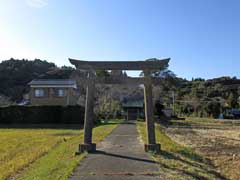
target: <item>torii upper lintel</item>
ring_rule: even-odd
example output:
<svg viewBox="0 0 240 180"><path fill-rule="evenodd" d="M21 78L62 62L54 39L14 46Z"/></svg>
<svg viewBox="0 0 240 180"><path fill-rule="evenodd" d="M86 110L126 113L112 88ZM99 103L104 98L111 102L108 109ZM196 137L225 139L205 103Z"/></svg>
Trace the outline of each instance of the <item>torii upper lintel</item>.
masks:
<svg viewBox="0 0 240 180"><path fill-rule="evenodd" d="M157 58L147 59L150 61L86 61L73 59L69 58L69 61L79 69L84 70L128 70L158 70L168 65L170 58L162 59L155 59Z"/></svg>

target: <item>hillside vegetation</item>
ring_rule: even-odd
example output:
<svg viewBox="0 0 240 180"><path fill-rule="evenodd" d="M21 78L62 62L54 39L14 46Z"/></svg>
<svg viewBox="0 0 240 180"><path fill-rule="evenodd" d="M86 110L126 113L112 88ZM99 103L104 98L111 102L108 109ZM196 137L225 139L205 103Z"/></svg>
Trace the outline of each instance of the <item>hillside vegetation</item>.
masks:
<svg viewBox="0 0 240 180"><path fill-rule="evenodd" d="M0 95L8 97L13 101L21 100L22 99L22 95L28 91L28 87L27 84L32 80L38 78L44 79L49 78L60 79L64 79L69 78L70 74L72 73L73 69L69 67L63 67L59 68L53 63L37 59L33 60L34 61L25 60L21 60L9 59L11 60L2 61L0 64Z"/></svg>
<svg viewBox="0 0 240 180"><path fill-rule="evenodd" d="M239 108L240 104L240 80L235 77L221 77L207 80L199 78L188 80L178 77L166 67L151 74L162 79L162 83L155 87L153 91L154 97L154 101L159 101L166 107L173 107L173 98L175 99L174 108L178 115L206 117L216 117L221 113L227 114L227 109L235 108ZM28 88L27 83L36 78L47 79L65 79L73 77L78 73L74 68L64 66L62 67L58 67L53 63L37 59L32 61L26 60L19 60L12 59L0 62L0 97L0 101L6 100L17 101L21 100L24 93L28 92ZM119 88L119 86L111 86L108 91L101 86L100 90L103 89L108 94L113 94L111 95L119 94L127 89L128 95L134 94L137 88ZM109 76L109 72L105 71L97 72L97 76ZM101 92L98 93L98 99L105 95ZM142 94L142 88L140 92Z"/></svg>
<svg viewBox="0 0 240 180"><path fill-rule="evenodd" d="M178 114L189 115L193 116L206 117L217 117L221 113L227 114L228 109L236 108L240 107L240 103L239 99L240 95L240 80L235 77L231 78L232 77L221 77L217 78L208 80L200 79L200 78L189 81L182 82L175 92L176 93L175 100L175 109Z"/></svg>

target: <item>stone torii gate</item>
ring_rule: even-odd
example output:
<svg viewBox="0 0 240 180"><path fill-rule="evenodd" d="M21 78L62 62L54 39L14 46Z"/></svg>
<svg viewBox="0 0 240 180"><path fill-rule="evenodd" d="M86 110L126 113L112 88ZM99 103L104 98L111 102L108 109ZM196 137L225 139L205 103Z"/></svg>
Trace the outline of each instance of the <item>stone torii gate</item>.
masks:
<svg viewBox="0 0 240 180"><path fill-rule="evenodd" d="M84 128L84 143L79 145L79 152L77 153L82 153L84 151L92 152L96 151L96 144L92 143L92 133L94 113L94 99L95 85L96 83L115 84L144 84L144 90L145 112L146 125L147 137L147 144L145 144L145 151L151 151L160 152L160 144L156 144L155 134L154 119L153 109L152 92L152 85L157 84L161 81L159 78L155 78L151 77L151 72L155 70L159 70L168 65L170 58L166 59L161 59L163 60L154 59L154 61L84 61L80 60L70 59L71 64L75 65L77 69L87 71L87 77L83 78L79 77L80 81L87 82L86 97L85 111ZM127 77L120 77L116 76L112 77L96 77L96 70L142 70L144 74L144 77L135 78Z"/></svg>

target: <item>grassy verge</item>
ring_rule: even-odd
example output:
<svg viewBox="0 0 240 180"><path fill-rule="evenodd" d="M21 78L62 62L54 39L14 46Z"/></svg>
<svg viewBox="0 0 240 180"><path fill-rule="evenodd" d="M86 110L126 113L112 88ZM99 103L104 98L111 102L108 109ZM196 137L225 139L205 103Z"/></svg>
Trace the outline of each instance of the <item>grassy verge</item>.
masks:
<svg viewBox="0 0 240 180"><path fill-rule="evenodd" d="M169 138L164 132L160 125L156 125L156 134L157 142L161 144L161 150L162 150L160 154L153 154L153 156L160 165L161 174L164 179L173 180L177 179L181 180L196 179L201 179L205 180L209 179L226 179L222 176L217 172L216 172L208 160L203 158L202 156L196 153L191 149L178 144ZM139 122L137 126L143 141L146 142L145 123Z"/></svg>
<svg viewBox="0 0 240 180"><path fill-rule="evenodd" d="M0 133L0 179L21 179L28 180L39 179L39 180L65 179L69 176L79 162L86 154L83 154L79 156L74 155L77 149L79 143L81 143L83 139L83 130L71 130L33 129L2 129ZM93 133L93 142L99 142L115 128L120 121L108 121L110 122L94 128Z"/></svg>

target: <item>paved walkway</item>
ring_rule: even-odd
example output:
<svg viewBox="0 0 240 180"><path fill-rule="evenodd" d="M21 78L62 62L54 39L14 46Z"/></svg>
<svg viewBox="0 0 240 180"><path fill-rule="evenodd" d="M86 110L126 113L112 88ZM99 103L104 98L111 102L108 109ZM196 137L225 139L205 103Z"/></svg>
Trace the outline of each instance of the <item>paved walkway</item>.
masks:
<svg viewBox="0 0 240 180"><path fill-rule="evenodd" d="M78 166L73 174L69 179L72 180L153 180L160 179L159 174L159 170L158 166L148 154L144 152L143 148L143 144L141 143L137 132L136 125L134 122L129 121L119 125L113 131L104 141L97 145L98 150L96 153L88 154L86 158L81 161L79 166Z"/></svg>

